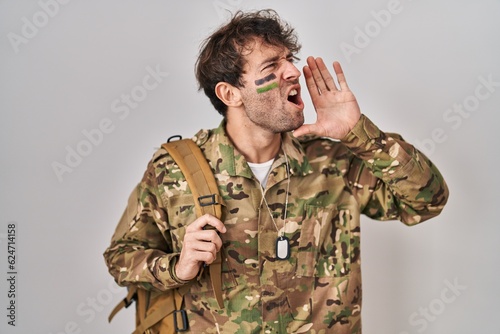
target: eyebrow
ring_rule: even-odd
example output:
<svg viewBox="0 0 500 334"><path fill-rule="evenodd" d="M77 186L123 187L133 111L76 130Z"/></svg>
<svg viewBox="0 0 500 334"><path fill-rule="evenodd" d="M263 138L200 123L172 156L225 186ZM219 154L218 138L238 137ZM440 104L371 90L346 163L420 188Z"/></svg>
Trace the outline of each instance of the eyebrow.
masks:
<svg viewBox="0 0 500 334"><path fill-rule="evenodd" d="M273 56L266 59L261 63L259 64L258 68L260 68L266 64L269 63L275 62L279 60L279 59L283 57L280 55L275 55L277 56ZM289 52L285 57L286 59L291 58L295 57L294 56L292 52Z"/></svg>
<svg viewBox="0 0 500 334"><path fill-rule="evenodd" d="M275 62L278 60L279 60L280 56L278 54L277 56L273 56L264 60L263 62L258 65L258 68L260 68L266 64L270 63Z"/></svg>

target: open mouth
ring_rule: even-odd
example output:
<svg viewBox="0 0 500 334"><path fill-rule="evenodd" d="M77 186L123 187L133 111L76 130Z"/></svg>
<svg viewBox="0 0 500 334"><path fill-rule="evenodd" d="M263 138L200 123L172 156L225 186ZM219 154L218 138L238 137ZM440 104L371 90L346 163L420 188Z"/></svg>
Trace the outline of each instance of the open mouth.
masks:
<svg viewBox="0 0 500 334"><path fill-rule="evenodd" d="M292 89L289 93L287 99L290 102L298 106L300 106L302 102L300 98L300 97L299 93L297 89Z"/></svg>

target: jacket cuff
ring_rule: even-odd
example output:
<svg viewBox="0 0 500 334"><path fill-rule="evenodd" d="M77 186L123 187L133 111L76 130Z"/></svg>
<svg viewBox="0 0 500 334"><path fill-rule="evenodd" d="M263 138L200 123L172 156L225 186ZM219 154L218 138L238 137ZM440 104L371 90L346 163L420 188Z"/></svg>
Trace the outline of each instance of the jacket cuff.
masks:
<svg viewBox="0 0 500 334"><path fill-rule="evenodd" d="M170 275L174 281L180 285L183 285L189 283L189 281L178 278L177 274L176 276L175 268L177 261L178 263L179 255L175 255L171 260L171 264L169 268Z"/></svg>
<svg viewBox="0 0 500 334"><path fill-rule="evenodd" d="M366 115L362 114L359 120L351 130L341 141L345 145L354 151L358 148L363 148L365 151L370 146L377 143L377 139L381 137L381 131Z"/></svg>
<svg viewBox="0 0 500 334"><path fill-rule="evenodd" d="M154 266L153 273L155 277L159 282L161 286L168 288L176 288L184 285L190 282L181 279L176 276L175 271L175 266L179 258L179 254L168 254L158 258Z"/></svg>

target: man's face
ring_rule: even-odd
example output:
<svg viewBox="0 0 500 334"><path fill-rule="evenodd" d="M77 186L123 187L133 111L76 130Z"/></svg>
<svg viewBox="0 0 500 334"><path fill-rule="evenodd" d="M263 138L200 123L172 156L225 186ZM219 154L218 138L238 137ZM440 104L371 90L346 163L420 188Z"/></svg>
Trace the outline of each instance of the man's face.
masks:
<svg viewBox="0 0 500 334"><path fill-rule="evenodd" d="M304 105L300 95L301 90L298 79L302 73L293 65L294 57L286 48L273 47L263 43L257 39L252 45L251 52L245 56L246 63L242 77L244 85L240 90L246 115L252 123L266 130L276 133L286 132L296 129L304 123L303 109Z"/></svg>

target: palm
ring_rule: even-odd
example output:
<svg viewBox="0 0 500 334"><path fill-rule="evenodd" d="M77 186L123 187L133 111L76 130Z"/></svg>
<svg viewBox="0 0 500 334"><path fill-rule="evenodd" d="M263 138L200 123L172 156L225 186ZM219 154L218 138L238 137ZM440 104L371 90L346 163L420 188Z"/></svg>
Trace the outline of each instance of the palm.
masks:
<svg viewBox="0 0 500 334"><path fill-rule="evenodd" d="M332 138L341 139L349 132L359 119L360 115L360 109L354 95L350 90L346 83L345 78L339 63L334 62L334 68L338 81L339 89L336 85L333 78L323 62L321 58L315 59L311 57L307 58L308 66L304 66L304 73L308 90L317 114L317 121L313 124L305 124L294 131L294 135L298 136L306 134L313 134Z"/></svg>

